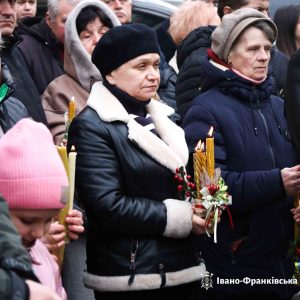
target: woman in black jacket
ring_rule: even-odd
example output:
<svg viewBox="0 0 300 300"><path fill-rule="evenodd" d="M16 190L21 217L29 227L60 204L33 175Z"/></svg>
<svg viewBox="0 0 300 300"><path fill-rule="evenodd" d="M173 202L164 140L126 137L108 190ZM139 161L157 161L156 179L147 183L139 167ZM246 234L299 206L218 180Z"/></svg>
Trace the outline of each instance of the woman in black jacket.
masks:
<svg viewBox="0 0 300 300"><path fill-rule="evenodd" d="M94 290L97 299L164 299L168 297L184 297L184 299L196 299L197 287L205 272L205 267L194 244L192 231L197 234L204 233L204 220L192 213L191 203L178 199L177 185L173 178L177 167L187 165L188 153L183 131L168 118L175 110L153 99L159 84L159 49L154 31L143 24L130 24L116 27L105 33L92 54L92 61L99 69L105 81L94 84L85 109L73 121L70 128L68 146L74 145L77 151L76 186L80 198L84 204L88 220L87 245L87 271L84 275L85 285Z"/></svg>

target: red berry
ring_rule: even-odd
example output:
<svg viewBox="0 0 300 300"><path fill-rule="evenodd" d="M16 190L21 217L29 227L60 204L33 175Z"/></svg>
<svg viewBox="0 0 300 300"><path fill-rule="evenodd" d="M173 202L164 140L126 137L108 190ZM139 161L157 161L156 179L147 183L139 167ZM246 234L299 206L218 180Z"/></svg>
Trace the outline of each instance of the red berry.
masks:
<svg viewBox="0 0 300 300"><path fill-rule="evenodd" d="M177 182L179 180L179 176L177 175L175 175L174 178Z"/></svg>
<svg viewBox="0 0 300 300"><path fill-rule="evenodd" d="M209 186L207 187L211 195L214 195L216 192L218 190L216 185L212 184L209 184L211 185L207 185Z"/></svg>
<svg viewBox="0 0 300 300"><path fill-rule="evenodd" d="M177 174L181 171L180 170L179 168L175 168L177 169L175 170Z"/></svg>
<svg viewBox="0 0 300 300"><path fill-rule="evenodd" d="M184 188L183 185L178 185L177 189L179 190L177 191L183 191Z"/></svg>
<svg viewBox="0 0 300 300"><path fill-rule="evenodd" d="M190 186L193 190L194 189L196 188L196 185L193 183L191 183Z"/></svg>
<svg viewBox="0 0 300 300"><path fill-rule="evenodd" d="M184 181L182 177L179 177L178 180L180 183L184 183L182 182Z"/></svg>
<svg viewBox="0 0 300 300"><path fill-rule="evenodd" d="M187 191L186 194L187 197L190 197L191 196L191 192Z"/></svg>
<svg viewBox="0 0 300 300"><path fill-rule="evenodd" d="M187 179L190 180L191 180L191 175L187 175Z"/></svg>

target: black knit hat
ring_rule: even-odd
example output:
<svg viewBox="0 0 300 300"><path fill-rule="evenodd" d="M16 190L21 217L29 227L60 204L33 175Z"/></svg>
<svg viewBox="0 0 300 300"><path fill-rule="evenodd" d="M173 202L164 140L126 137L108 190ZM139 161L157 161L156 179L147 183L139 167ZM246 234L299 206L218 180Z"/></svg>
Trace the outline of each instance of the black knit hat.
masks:
<svg viewBox="0 0 300 300"><path fill-rule="evenodd" d="M143 24L128 24L114 27L104 34L97 44L92 54L92 61L99 70L103 78L112 71L116 69L123 64L141 55L149 53L159 53L159 48L155 31Z"/></svg>

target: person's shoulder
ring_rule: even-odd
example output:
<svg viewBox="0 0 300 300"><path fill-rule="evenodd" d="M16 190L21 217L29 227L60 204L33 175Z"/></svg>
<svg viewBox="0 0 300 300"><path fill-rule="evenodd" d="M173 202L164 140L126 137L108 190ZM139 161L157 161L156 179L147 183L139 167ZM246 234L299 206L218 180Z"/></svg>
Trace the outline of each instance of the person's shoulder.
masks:
<svg viewBox="0 0 300 300"><path fill-rule="evenodd" d="M3 103L4 107L5 106L8 113L11 117L14 117L14 119L19 119L17 120L24 118L29 117L28 113L26 108L22 102L16 98L12 97L8 97Z"/></svg>

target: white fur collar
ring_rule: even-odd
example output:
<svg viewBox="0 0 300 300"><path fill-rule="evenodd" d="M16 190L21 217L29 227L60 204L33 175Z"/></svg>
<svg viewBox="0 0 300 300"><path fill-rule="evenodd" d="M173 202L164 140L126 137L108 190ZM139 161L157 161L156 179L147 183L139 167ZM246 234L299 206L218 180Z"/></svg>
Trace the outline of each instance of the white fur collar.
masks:
<svg viewBox="0 0 300 300"><path fill-rule="evenodd" d="M183 130L175 124L168 118L174 111L172 108L155 100L151 100L146 108L152 119L156 130L160 137L160 138L135 121L132 116L130 116L122 105L115 96L110 93L103 85L102 82L98 82L93 85L87 104L97 112L101 120L106 122L121 121L127 124L128 130L129 131L128 138L133 141L150 156L158 162L174 172L179 166L186 166L188 159L188 149L186 144Z"/></svg>

